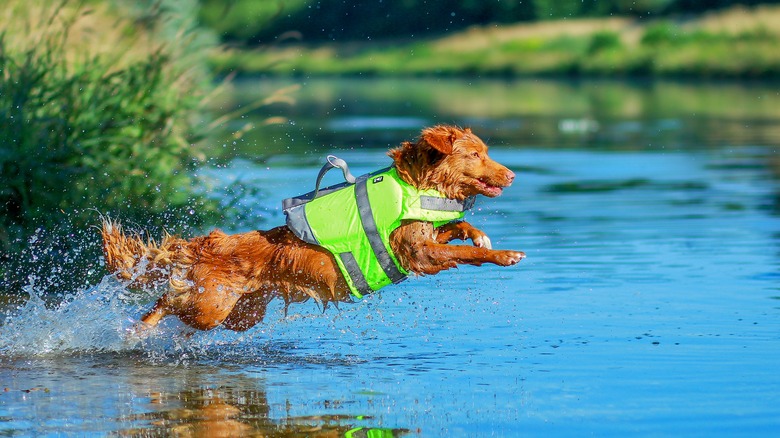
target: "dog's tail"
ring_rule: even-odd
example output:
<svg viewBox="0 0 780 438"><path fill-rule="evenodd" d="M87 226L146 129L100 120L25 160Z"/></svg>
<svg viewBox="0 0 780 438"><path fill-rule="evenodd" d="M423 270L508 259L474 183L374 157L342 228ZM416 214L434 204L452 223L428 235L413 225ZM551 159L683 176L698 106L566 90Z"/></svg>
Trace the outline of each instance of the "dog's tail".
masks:
<svg viewBox="0 0 780 438"><path fill-rule="evenodd" d="M125 234L120 223L109 218L103 218L102 228L103 250L106 266L109 272L117 276L120 280L129 282L129 287L136 289L155 289L168 283L174 287L180 282L185 281L186 271L190 263L186 241L166 233L160 243L150 239L145 240L138 234Z"/></svg>

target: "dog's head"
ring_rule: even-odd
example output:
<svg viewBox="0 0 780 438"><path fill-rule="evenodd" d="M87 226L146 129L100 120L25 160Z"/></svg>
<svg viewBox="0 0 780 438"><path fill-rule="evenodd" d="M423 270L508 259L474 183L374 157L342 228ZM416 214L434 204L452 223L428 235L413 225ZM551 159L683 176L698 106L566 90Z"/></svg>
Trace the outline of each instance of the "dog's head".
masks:
<svg viewBox="0 0 780 438"><path fill-rule="evenodd" d="M461 200L479 194L491 197L496 197L513 182L515 175L511 170L491 159L488 155L488 148L480 138L473 134L469 128L462 129L458 127L447 125L440 125L424 129L416 143L406 142L399 147L389 151L388 155L392 158L400 176L408 183L419 189L435 188L449 198Z"/></svg>

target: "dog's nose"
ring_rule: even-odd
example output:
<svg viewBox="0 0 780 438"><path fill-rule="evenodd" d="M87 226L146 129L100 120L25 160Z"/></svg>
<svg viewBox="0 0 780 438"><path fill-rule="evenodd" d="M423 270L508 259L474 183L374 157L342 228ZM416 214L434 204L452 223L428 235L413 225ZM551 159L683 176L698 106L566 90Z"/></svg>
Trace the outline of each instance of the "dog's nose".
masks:
<svg viewBox="0 0 780 438"><path fill-rule="evenodd" d="M512 184L515 178L515 173L508 169L507 170L506 178L508 183L508 184Z"/></svg>

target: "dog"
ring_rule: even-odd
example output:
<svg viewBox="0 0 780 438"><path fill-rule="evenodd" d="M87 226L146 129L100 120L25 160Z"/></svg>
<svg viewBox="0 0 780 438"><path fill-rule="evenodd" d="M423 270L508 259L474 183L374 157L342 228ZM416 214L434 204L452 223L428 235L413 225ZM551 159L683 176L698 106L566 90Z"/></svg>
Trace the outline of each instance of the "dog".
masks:
<svg viewBox="0 0 780 438"><path fill-rule="evenodd" d="M189 240L166 234L160 242L145 240L136 234L126 234L118 222L104 217L102 227L103 250L107 269L130 288L162 291L162 295L148 312L142 316L135 329L141 331L155 326L166 316L175 315L184 323L198 330L209 330L219 326L234 331L245 331L263 320L268 303L277 296L288 305L313 298L325 307L331 302L351 302L356 293L348 275L343 272L335 254L319 245L305 241L286 224L269 230L230 235L218 230ZM388 152L394 173L403 183L421 191L436 190L448 202L463 202L478 195L495 197L512 184L516 174L488 156L488 146L469 129L446 125L424 128L415 142L405 142ZM507 266L515 265L526 256L522 251L492 249L491 241L485 233L461 219L440 224L420 219L404 219L389 235L389 245L399 269L415 275L433 275L461 264L480 266L485 263ZM452 240L472 241L473 245L448 245Z"/></svg>

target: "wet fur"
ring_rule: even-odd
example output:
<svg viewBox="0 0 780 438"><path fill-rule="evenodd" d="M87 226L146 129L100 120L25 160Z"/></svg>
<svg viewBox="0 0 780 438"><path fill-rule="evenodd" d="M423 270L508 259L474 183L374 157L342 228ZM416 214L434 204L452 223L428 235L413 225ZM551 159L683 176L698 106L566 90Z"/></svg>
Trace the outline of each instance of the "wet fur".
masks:
<svg viewBox="0 0 780 438"><path fill-rule="evenodd" d="M139 236L125 233L119 224L107 219L101 228L107 269L135 289L160 289L164 291L151 310L141 318L138 330L156 325L166 315L175 315L193 328L207 330L219 326L238 331L249 329L263 319L267 305L274 297L281 297L286 303L301 302L312 298L326 306L331 302L352 301L349 289L332 256L326 249L300 241L286 226L228 236L219 230L188 240L166 234L160 242L146 241ZM461 200L473 195L498 196L514 179L513 172L488 157L486 145L468 129L442 125L424 129L417 142L406 142L388 153L403 180L419 189L435 188L450 198ZM493 250L486 235L465 221L453 222L434 229L432 222L406 221L390 235L392 249L405 269L419 275L432 275L460 264L478 265L489 263L505 266L516 264L525 256L520 251ZM472 240L473 245L446 245L453 240Z"/></svg>

